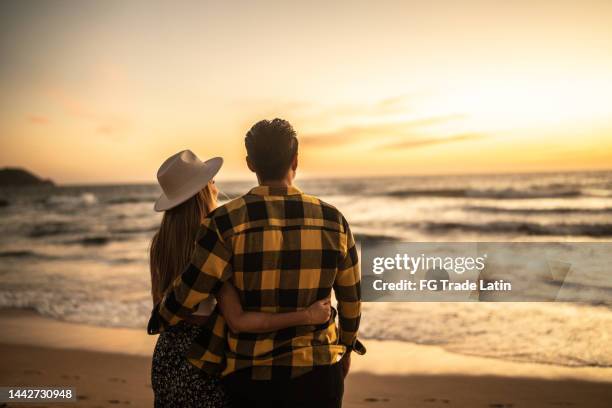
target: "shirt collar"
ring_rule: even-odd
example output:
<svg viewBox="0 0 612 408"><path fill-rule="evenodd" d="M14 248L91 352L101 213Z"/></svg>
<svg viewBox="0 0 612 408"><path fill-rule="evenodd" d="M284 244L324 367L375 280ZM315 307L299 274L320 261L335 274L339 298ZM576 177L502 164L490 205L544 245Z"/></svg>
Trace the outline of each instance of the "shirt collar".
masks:
<svg viewBox="0 0 612 408"><path fill-rule="evenodd" d="M249 194L264 196L283 196L298 195L303 194L301 190L295 186L283 187L277 187L263 186L261 185L250 189Z"/></svg>

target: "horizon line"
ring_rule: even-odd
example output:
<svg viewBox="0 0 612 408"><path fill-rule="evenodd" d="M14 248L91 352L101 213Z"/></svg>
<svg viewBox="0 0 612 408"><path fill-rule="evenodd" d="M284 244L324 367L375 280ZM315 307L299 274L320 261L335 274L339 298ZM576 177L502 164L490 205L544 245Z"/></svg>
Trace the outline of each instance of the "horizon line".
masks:
<svg viewBox="0 0 612 408"><path fill-rule="evenodd" d="M554 173L561 174L598 173L605 173L612 172L612 167L605 169L593 169L585 170L581 169L571 170L559 170L515 171L489 172L443 173L409 173L390 175L374 175L370 174L356 175L312 176L296 177L296 185L301 181L336 180L375 179L389 179L405 177L411 178L428 177L467 177L490 176L535 175L549 175ZM133 185L148 185L157 184L156 180L146 181L106 181L84 182L82 181L63 183L56 182L51 179L56 187L100 186ZM225 182L243 183L250 182L257 183L256 177L248 178L238 178L230 177L219 181L221 184Z"/></svg>

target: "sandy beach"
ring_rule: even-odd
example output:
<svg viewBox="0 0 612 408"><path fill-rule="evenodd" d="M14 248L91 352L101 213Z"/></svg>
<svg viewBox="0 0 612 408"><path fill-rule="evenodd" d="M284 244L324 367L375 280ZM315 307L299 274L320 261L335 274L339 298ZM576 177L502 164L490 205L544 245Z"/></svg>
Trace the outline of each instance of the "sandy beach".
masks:
<svg viewBox="0 0 612 408"><path fill-rule="evenodd" d="M415 345L397 342L369 340L367 356L355 356L351 373L346 384L345 407L483 407L495 408L510 407L608 407L612 397L612 369L598 368L572 368L548 365L520 363L452 354L438 347ZM21 310L1 310L0 315L0 326L3 330L0 336L0 385L8 386L62 385L76 387L79 407L106 407L123 406L146 407L152 405L152 393L149 376L151 353L156 337L147 336L143 330L104 328L61 322L39 316L35 313Z"/></svg>

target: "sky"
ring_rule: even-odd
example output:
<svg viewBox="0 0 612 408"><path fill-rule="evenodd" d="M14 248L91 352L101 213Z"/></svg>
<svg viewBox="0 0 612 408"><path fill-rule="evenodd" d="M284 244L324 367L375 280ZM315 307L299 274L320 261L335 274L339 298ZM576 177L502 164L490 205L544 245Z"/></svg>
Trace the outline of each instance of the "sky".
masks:
<svg viewBox="0 0 612 408"><path fill-rule="evenodd" d="M219 178L242 179L251 177L245 165L243 139L250 126L260 119L280 117L292 122L300 140L300 177L335 177L428 174L493 173L612 169L612 2L608 1L309 1L178 1L10 1L0 2L0 167L20 166L61 183L152 182L159 166L172 153L188 148L204 159L220 155L226 160Z"/></svg>

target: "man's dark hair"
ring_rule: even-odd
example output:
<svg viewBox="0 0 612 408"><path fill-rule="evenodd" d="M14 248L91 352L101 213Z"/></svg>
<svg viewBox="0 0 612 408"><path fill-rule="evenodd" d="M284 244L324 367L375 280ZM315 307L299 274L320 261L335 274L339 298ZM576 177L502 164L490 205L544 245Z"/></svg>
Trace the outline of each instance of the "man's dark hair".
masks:
<svg viewBox="0 0 612 408"><path fill-rule="evenodd" d="M248 156L256 172L261 180L279 180L284 177L291 165L293 159L298 150L298 142L295 130L288 121L277 118L271 121L267 120L258 121L247 133L245 139L245 144Z"/></svg>

